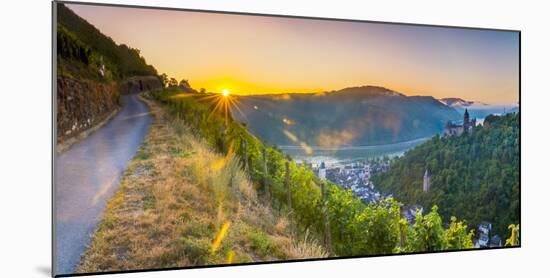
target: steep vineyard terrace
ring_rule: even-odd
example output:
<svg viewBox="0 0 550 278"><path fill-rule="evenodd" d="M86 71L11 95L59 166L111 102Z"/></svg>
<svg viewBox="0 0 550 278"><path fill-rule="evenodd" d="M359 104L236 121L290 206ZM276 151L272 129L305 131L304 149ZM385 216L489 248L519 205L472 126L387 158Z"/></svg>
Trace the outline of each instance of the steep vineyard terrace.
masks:
<svg viewBox="0 0 550 278"><path fill-rule="evenodd" d="M296 232L302 234L309 233L324 243L331 256L355 256L374 255L407 252L423 252L474 248L471 239L473 233L467 231L467 226L453 218L448 229L444 229L435 205L428 215L418 214L414 225L408 225L401 215L401 204L390 198L376 203L366 204L354 196L351 191L343 189L327 180L321 180L308 168L298 165L275 147L260 140L248 131L246 127L234 120L228 107L231 103L230 99L221 95L184 93L169 88L161 91L152 92L149 96L162 104L171 116L182 120L214 149L221 153L233 152L241 159L241 164L260 194L263 201L280 213L289 214L295 226Z"/></svg>

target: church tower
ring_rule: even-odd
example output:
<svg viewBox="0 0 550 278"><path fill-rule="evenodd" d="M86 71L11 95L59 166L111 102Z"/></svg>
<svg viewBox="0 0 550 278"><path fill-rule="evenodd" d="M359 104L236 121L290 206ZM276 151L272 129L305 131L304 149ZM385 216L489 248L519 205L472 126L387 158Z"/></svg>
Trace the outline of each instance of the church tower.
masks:
<svg viewBox="0 0 550 278"><path fill-rule="evenodd" d="M465 109L463 124L464 131L468 131L470 127L470 122L469 113L467 109Z"/></svg>
<svg viewBox="0 0 550 278"><path fill-rule="evenodd" d="M426 168L423 180L423 192L428 192L430 188L431 184L431 176L428 170Z"/></svg>

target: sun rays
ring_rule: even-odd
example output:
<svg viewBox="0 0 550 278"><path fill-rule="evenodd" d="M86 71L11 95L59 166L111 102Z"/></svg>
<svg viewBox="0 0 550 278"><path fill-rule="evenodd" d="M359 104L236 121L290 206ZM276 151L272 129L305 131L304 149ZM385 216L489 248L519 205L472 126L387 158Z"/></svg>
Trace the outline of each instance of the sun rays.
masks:
<svg viewBox="0 0 550 278"><path fill-rule="evenodd" d="M232 96L228 89L224 89L221 93L216 94L216 93L206 96L202 99L212 102L214 105L211 115L217 113L223 114L225 122L227 126L231 113L231 107L246 119L246 115L239 106L238 100L236 97Z"/></svg>
<svg viewBox="0 0 550 278"><path fill-rule="evenodd" d="M240 104L237 97L230 94L229 90L225 89L219 93L215 94L211 94L202 98L204 100L211 102L214 106L211 112L209 118L215 114L222 114L224 117L226 127L227 127L232 111L236 111L247 121L247 116L245 112L240 108ZM287 130L283 130L283 133L288 137L294 142L298 144L301 149L308 155L312 155L314 151L306 142L301 140L294 134ZM292 126L296 124L295 121L282 116L281 120L284 124L288 126ZM256 110L260 109L256 106L254 106L255 111Z"/></svg>
<svg viewBox="0 0 550 278"><path fill-rule="evenodd" d="M248 122L247 115L242 109L241 106L246 104L239 102L239 96L233 95L228 89L224 89L218 93L199 94L183 93L172 96L172 98L198 97L199 101L208 103L211 108L208 116L209 118L217 115L223 116L225 125L225 128L228 128L230 120L233 120L232 113L238 113L244 120L244 122ZM295 134L285 129L281 130L286 136L288 138L304 151L305 154L312 155L314 152L313 148ZM297 124L295 121L285 116L276 116L286 127L291 127ZM257 105L270 106L269 102L258 99L258 104L251 107L244 107L246 112L248 109L263 110ZM270 117L274 117L274 115L270 115Z"/></svg>

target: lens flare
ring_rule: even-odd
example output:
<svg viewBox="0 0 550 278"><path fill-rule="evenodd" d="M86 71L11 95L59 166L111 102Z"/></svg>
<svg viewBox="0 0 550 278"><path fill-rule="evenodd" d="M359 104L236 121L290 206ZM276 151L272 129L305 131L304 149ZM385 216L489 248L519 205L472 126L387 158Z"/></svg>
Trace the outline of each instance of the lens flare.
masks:
<svg viewBox="0 0 550 278"><path fill-rule="evenodd" d="M223 225L221 229L216 236L212 244L211 250L211 254L212 253L216 252L219 247L229 228L231 223L228 221L226 221Z"/></svg>

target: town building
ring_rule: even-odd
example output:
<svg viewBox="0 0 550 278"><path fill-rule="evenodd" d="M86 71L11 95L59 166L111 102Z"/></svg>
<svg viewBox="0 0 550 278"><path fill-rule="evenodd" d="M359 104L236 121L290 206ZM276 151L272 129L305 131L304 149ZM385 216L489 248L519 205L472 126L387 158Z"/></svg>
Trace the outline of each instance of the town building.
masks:
<svg viewBox="0 0 550 278"><path fill-rule="evenodd" d="M488 222L484 221L479 224L478 229L479 237L476 242L475 246L477 247L475 248L484 248L491 247L492 243L491 245L493 239L490 238L490 233L492 229L492 224ZM495 242L493 242L494 244L499 243L497 242L501 240L500 239L497 235L497 239L493 236Z"/></svg>
<svg viewBox="0 0 550 278"><path fill-rule="evenodd" d="M326 163L322 162L321 163L318 170L318 177L322 179L325 179L326 177L326 169L325 164Z"/></svg>
<svg viewBox="0 0 550 278"><path fill-rule="evenodd" d="M502 246L502 242L500 237L498 235L494 235L491 239L489 243L489 247L493 248L494 247L500 247Z"/></svg>
<svg viewBox="0 0 550 278"><path fill-rule="evenodd" d="M484 221L485 222L481 222L478 228L478 229L480 233L489 234L492 228L492 224L488 222Z"/></svg>
<svg viewBox="0 0 550 278"><path fill-rule="evenodd" d="M375 173L384 172L389 169L389 162L379 161L381 162L357 162L341 165L328 165L324 163L320 163L318 168L314 168L318 177L327 179L339 185L345 189L351 190L355 196L367 203L374 202L386 198L391 197L391 195L383 195L376 189L373 183L370 179Z"/></svg>

